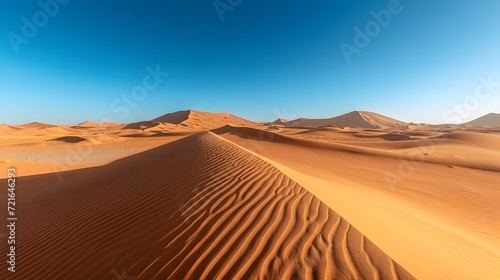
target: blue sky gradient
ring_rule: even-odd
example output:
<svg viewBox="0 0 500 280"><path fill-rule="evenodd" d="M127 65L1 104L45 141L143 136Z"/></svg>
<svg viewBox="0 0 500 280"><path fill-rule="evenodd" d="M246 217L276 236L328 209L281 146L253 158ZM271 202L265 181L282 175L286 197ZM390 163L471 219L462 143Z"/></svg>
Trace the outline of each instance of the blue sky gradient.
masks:
<svg viewBox="0 0 500 280"><path fill-rule="evenodd" d="M34 121L54 123L78 123L87 120L123 123L151 119L166 113L186 109L220 112L225 111L256 121L269 121L278 118L325 118L356 110L373 111L406 121L437 123L466 121L500 109L500 2L496 0L471 1L431 0L348 1L310 1L216 0L215 4L229 9L219 16L213 0L133 1L118 4L114 1L51 0L31 1L6 0L0 10L0 25L4 36L0 48L0 123L24 123ZM343 42L355 47L356 26L362 30L375 19L371 12L389 11L389 5L396 5L400 12L392 14L386 26L381 26L367 45L347 59L339 46ZM145 95L140 88L149 74L147 67L170 73L160 81L151 80ZM36 27L34 34L23 34L24 18ZM128 103L122 98L135 91L141 98ZM483 87L480 100L475 94L477 87ZM481 80L490 80L488 88ZM43 7L48 6L52 16Z"/></svg>

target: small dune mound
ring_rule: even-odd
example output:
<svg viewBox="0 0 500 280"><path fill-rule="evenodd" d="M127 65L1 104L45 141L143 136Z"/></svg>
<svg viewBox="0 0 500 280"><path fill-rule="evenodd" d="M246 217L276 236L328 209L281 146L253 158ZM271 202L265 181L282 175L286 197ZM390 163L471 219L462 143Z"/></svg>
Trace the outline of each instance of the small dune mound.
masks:
<svg viewBox="0 0 500 280"><path fill-rule="evenodd" d="M88 121L78 124L78 126L83 127L97 127L101 126L97 123L91 121Z"/></svg>
<svg viewBox="0 0 500 280"><path fill-rule="evenodd" d="M104 122L102 125L102 126L107 127L114 127L119 125L113 122Z"/></svg>
<svg viewBox="0 0 500 280"><path fill-rule="evenodd" d="M99 124L91 121L87 121L85 122L77 124L79 125L71 126L71 128L78 129L86 129L99 128L103 126Z"/></svg>
<svg viewBox="0 0 500 280"><path fill-rule="evenodd" d="M271 124L276 125L286 125L288 122L288 120L280 118L278 119L271 123Z"/></svg>
<svg viewBox="0 0 500 280"><path fill-rule="evenodd" d="M50 141L58 141L68 143L77 143L85 141L87 141L87 139L75 136L63 136L65 137L61 137L49 140Z"/></svg>

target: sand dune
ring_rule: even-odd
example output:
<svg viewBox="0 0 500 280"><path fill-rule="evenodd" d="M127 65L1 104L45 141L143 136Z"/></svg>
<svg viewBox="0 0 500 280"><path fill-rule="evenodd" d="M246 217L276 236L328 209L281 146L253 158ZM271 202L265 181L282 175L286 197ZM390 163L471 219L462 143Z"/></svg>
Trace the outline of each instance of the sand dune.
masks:
<svg viewBox="0 0 500 280"><path fill-rule="evenodd" d="M99 127L100 125L100 124L90 121L85 121L85 122L78 124L78 126L83 127Z"/></svg>
<svg viewBox="0 0 500 280"><path fill-rule="evenodd" d="M395 119L394 119L378 114L370 112L360 111L354 111L337 117L326 119L310 119L302 118L292 121L281 123L288 127L309 127L334 126L346 127L373 128L393 128L399 126L403 126L407 124L403 122Z"/></svg>
<svg viewBox="0 0 500 280"><path fill-rule="evenodd" d="M478 126L479 126L500 127L500 114L491 113L487 115L486 115L474 120L467 123L466 122L467 125Z"/></svg>
<svg viewBox="0 0 500 280"><path fill-rule="evenodd" d="M0 131L8 131L12 129L12 127L7 124L1 124L0 127Z"/></svg>
<svg viewBox="0 0 500 280"><path fill-rule="evenodd" d="M241 126L249 126L253 127L260 126L256 123L227 113L213 113L190 110L186 111L181 111L164 115L152 120L154 122L159 122L172 124L176 124L181 126L188 127L192 130L208 130L220 127L229 124Z"/></svg>
<svg viewBox="0 0 500 280"><path fill-rule="evenodd" d="M103 125L101 126L108 127L112 127L117 126L119 125L113 122L105 122L101 124Z"/></svg>
<svg viewBox="0 0 500 280"><path fill-rule="evenodd" d="M20 243L18 253L23 256L24 267L17 272L15 276L27 279L34 275L41 279L99 279L116 277L116 273L136 276L136 279L335 279L414 279L408 273L341 217L296 183L271 165L233 144L210 133L202 133L102 167L83 171L59 184L25 185L18 191L23 211L23 221L18 228ZM2 279L10 279L5 268L0 271Z"/></svg>
<svg viewBox="0 0 500 280"><path fill-rule="evenodd" d="M45 128L56 127L56 125L49 124L38 122L32 122L25 124L19 125L17 126L21 128L34 129L41 129Z"/></svg>

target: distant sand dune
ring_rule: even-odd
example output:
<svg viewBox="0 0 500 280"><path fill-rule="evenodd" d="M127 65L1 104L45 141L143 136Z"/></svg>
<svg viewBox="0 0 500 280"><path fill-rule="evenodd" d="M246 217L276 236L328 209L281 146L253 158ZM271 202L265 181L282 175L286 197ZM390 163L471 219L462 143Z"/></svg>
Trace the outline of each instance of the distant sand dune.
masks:
<svg viewBox="0 0 500 280"><path fill-rule="evenodd" d="M18 125L18 127L30 129L40 129L45 128L56 127L56 125L49 124L38 122L31 122L26 124Z"/></svg>
<svg viewBox="0 0 500 280"><path fill-rule="evenodd" d="M282 124L288 127L313 127L330 126L332 125L344 127L375 128L392 128L398 126L406 126L404 122L371 112L359 111L354 111L337 117L324 119L310 119L302 118L288 122L280 119L272 123L275 124Z"/></svg>
<svg viewBox="0 0 500 280"><path fill-rule="evenodd" d="M467 123L465 124L476 126L483 126L496 127L500 127L500 114L491 113L487 115L486 115L474 120Z"/></svg>
<svg viewBox="0 0 500 280"><path fill-rule="evenodd" d="M109 279L134 275L139 279L415 279L341 217L306 190L271 165L250 153L206 131L152 150L120 160L103 167L84 170L59 184L25 186L18 190L23 220L18 229L18 253L22 258L22 267L16 274L17 279L29 279L35 275L39 279ZM12 279L6 271L4 262L0 275L1 279ZM1 243L0 250L6 251L6 243Z"/></svg>
<svg viewBox="0 0 500 280"><path fill-rule="evenodd" d="M180 125L188 127L192 129L201 130L207 130L217 128L228 124L242 126L240 125L255 127L259 126L259 124L233 115L228 113L218 113L204 112L192 110L188 110L186 111L181 111L164 115L152 120L153 122L157 122Z"/></svg>

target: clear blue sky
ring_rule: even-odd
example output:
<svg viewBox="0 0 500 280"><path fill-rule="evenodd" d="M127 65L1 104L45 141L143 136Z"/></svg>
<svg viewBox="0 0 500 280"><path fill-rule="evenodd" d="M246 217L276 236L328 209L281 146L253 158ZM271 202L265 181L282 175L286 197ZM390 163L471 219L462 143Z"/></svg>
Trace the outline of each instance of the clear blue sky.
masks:
<svg viewBox="0 0 500 280"><path fill-rule="evenodd" d="M55 123L76 123L88 120L96 121L109 120L121 123L151 119L168 112L186 109L209 111L226 111L255 121L267 121L282 117L294 118L299 117L319 118L336 116L353 110L373 111L406 121L442 123L449 119L464 121L500 109L500 86L490 87L490 95L480 100L473 94L480 83L478 76L500 82L500 0L438 0L399 0L368 1L219 0L219 14L212 0L119 1L69 0L40 0L48 5L45 9L36 1L5 0L0 10L0 24L3 35L0 47L0 123L22 123L36 121ZM368 24L373 35L368 44L355 46L356 26L364 31ZM388 11L392 18L377 26L369 23L375 19L371 12ZM159 83L148 77L147 66L170 74ZM342 42L357 48L347 61L340 46ZM459 119L453 105L468 105ZM122 96L130 96L134 90L137 98L125 102ZM140 91L145 78L147 83L146 95Z"/></svg>

